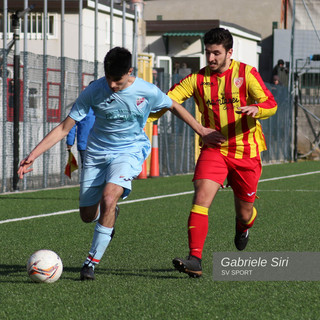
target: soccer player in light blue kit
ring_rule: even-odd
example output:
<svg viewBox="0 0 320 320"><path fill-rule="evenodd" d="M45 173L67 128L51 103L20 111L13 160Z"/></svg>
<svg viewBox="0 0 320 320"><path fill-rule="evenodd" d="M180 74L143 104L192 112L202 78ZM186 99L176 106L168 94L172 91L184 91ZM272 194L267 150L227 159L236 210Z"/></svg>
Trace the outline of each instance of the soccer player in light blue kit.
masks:
<svg viewBox="0 0 320 320"><path fill-rule="evenodd" d="M199 134L208 146L219 144L219 133L212 129L204 127L196 121L190 113L179 104L172 100L154 85L131 75L132 71L131 63L132 57L130 52L124 48L117 47L110 50L107 54L104 61L105 77L99 79L90 85L80 94L68 116L43 139L20 164L18 175L22 179L25 173L32 171L30 167L35 159L65 137L77 121L81 121L88 113L91 106L96 118L88 139L86 154L81 175L80 190L80 217L85 222L96 221L92 244L89 254L80 272L81 280L95 280L94 268L100 261L111 240L114 227L118 199L127 197L131 190L131 181L138 176L142 169L142 165L150 152L150 142L143 129L150 113L158 113L167 109L187 123L195 132Z"/></svg>

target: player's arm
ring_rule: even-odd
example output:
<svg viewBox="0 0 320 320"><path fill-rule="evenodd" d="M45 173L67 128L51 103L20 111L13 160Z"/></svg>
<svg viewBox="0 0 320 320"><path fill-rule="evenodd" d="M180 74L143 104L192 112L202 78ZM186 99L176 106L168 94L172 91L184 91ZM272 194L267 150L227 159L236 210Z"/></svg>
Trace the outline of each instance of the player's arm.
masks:
<svg viewBox="0 0 320 320"><path fill-rule="evenodd" d="M25 174L33 170L28 168L33 164L34 160L61 140L65 137L75 124L75 120L68 116L68 117L57 126L48 133L41 141L30 153L27 157L20 162L20 166L18 170L18 175L21 180Z"/></svg>
<svg viewBox="0 0 320 320"><path fill-rule="evenodd" d="M167 95L172 99L181 104L188 99L192 97L195 89L197 78L196 80L196 75L191 74L186 77L180 81L180 83L173 85L171 89L168 91Z"/></svg>
<svg viewBox="0 0 320 320"><path fill-rule="evenodd" d="M260 75L256 69L253 67L247 75L247 81L248 91L250 98L256 102L250 105L240 107L241 111L246 114L258 119L266 119L275 114L277 110L277 103L271 93L267 88L264 83Z"/></svg>
<svg viewBox="0 0 320 320"><path fill-rule="evenodd" d="M189 98L192 97L193 91L193 84L195 80L194 81L193 75L190 75L180 81L180 83L173 85L170 89L167 94L171 99L176 101L181 104L182 103ZM151 113L148 118L147 122L152 122L157 120L169 109L163 109L155 113Z"/></svg>
<svg viewBox="0 0 320 320"><path fill-rule="evenodd" d="M171 100L174 102L169 110L176 116L182 120L186 123L200 136L201 136L203 141L205 145L209 146L214 147L221 144L222 143L226 140L224 136L219 132L211 128L207 128L203 126L181 105L176 102L177 101Z"/></svg>

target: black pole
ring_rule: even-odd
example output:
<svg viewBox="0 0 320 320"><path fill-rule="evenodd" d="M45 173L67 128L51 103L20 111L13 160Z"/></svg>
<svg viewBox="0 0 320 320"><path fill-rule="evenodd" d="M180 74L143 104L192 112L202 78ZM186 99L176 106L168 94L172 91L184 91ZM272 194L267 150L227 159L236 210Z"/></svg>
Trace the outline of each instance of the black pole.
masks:
<svg viewBox="0 0 320 320"><path fill-rule="evenodd" d="M17 11L12 17L13 37L13 41L15 46L14 55L14 86L13 109L13 163L13 189L14 191L18 189L17 187L19 179L17 173L19 165L19 125L20 103L20 18L26 13L30 12L34 7L33 5L21 11Z"/></svg>
<svg viewBox="0 0 320 320"><path fill-rule="evenodd" d="M13 20L12 24L13 28L13 34L15 43L14 58L14 87L13 110L13 115L14 113L13 122L13 190L17 190L17 186L19 179L17 173L18 168L19 164L19 124L20 102L20 76L19 78L20 68L20 25L18 13L13 14Z"/></svg>
<svg viewBox="0 0 320 320"><path fill-rule="evenodd" d="M294 161L297 162L298 158L298 94L296 93L294 97Z"/></svg>

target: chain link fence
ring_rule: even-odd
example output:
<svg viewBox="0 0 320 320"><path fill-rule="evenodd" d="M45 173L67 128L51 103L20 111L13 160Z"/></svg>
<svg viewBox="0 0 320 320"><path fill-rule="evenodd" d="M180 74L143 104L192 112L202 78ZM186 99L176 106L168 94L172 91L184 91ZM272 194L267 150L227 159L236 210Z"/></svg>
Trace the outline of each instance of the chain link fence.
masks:
<svg viewBox="0 0 320 320"><path fill-rule="evenodd" d="M26 81L21 79L20 91L20 102L19 149L20 159L24 158L49 131L65 118L78 95L94 78L94 62L81 61L81 72L79 73L79 61L67 58L64 62L65 68L64 81L61 81L61 59L49 55L46 62L47 70L43 73L43 56L31 53L24 53L28 62ZM198 148L195 135L192 129L183 122L169 112L158 120L159 140L159 168L161 176L190 173L194 170ZM19 190L37 189L79 184L80 170L73 172L71 180L65 175L64 171L68 156L65 139L34 161L33 169L18 185ZM274 93L279 105L278 113L268 120L261 121L269 149L262 154L263 163L269 163L289 160L291 151L291 110L289 106L287 92L274 88L270 85L269 89ZM2 104L2 119L0 123L0 136L3 143L0 155L1 176L0 185L0 192L12 191L13 175L13 118L12 55L8 56L6 104ZM169 75L158 73L159 88L165 91L170 86L171 80ZM192 98L183 103L187 110L195 116L196 107ZM103 63L98 65L98 77L103 76ZM80 159L75 145L72 149L79 163ZM3 96L3 86L0 79L0 87L1 101ZM22 79L24 65L21 66L21 75Z"/></svg>
<svg viewBox="0 0 320 320"><path fill-rule="evenodd" d="M65 69L63 87L61 83L61 59L51 56L47 56L47 71L43 73L43 56L27 52L20 55L28 61L27 70L27 80L20 80L19 144L20 159L24 158L46 134L62 121L68 113L79 93L79 82L82 90L94 79L94 62L82 61L81 66L82 71L79 76L79 60L64 58ZM64 139L35 161L32 172L25 176L24 180L19 182L19 190L46 188L72 184L78 184L80 174L74 173L71 180L63 174L67 159L66 141ZM13 182L13 96L13 57L9 54L7 62L7 70L6 103L2 104L2 116L0 132L2 147L0 158L1 173L0 188L2 192L11 191ZM0 78L0 91L2 101L4 93L3 78ZM98 65L98 75L103 76L103 63ZM75 146L73 152L77 158L78 154ZM22 76L24 67L22 65L20 79Z"/></svg>
<svg viewBox="0 0 320 320"><path fill-rule="evenodd" d="M263 129L268 149L260 154L263 163L275 163L288 161L292 159L292 109L290 105L290 101L287 87L266 83L267 87L273 95L278 105L277 113L268 119L260 121Z"/></svg>
<svg viewBox="0 0 320 320"><path fill-rule="evenodd" d="M290 2L292 7L292 19L293 21L290 35L291 37L291 50L290 54L291 68L291 87L294 124L294 160L302 159L307 160L320 160L320 61L320 22L319 18L320 10L320 5L318 0L294 0Z"/></svg>

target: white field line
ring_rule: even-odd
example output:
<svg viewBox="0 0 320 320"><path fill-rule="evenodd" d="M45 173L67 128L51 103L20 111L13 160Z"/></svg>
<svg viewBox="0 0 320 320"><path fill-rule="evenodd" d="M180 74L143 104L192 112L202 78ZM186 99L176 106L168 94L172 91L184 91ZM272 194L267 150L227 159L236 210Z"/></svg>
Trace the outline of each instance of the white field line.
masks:
<svg viewBox="0 0 320 320"><path fill-rule="evenodd" d="M259 180L259 183L264 182L278 180L290 178L294 178L296 177L310 175L320 173L320 171L315 171L311 172L307 172L305 173L292 175L279 177L272 178Z"/></svg>
<svg viewBox="0 0 320 320"><path fill-rule="evenodd" d="M258 190L258 193L263 192L310 192L310 193L314 192L315 193L319 193L320 191L320 190L316 190L300 189L293 190L287 189L275 189L269 190L263 189L265 190Z"/></svg>
<svg viewBox="0 0 320 320"><path fill-rule="evenodd" d="M70 210L62 211L50 213L44 214L35 215L26 217L16 218L4 220L1 220L0 223L1 224L12 222L27 220L31 220L32 219L46 217L50 216L59 215L75 212L79 211L79 209L72 209Z"/></svg>
<svg viewBox="0 0 320 320"><path fill-rule="evenodd" d="M70 210L60 211L51 213L36 215L25 217L10 219L4 220L0 220L0 224L20 221L46 217L50 216L61 215L80 211L77 209L72 209ZM157 196L132 200L128 200L123 202L119 202L118 205L123 205L133 203L146 201L150 201L164 198L175 197L194 193L194 191L187 191L185 192L177 193ZM286 176L272 178L264 179L260 180L259 183L265 182L285 179L292 178L320 173L320 171L309 172L305 173ZM319 192L319 190L295 190L294 191L305 192ZM271 191L293 191L293 190L261 190L258 192Z"/></svg>

